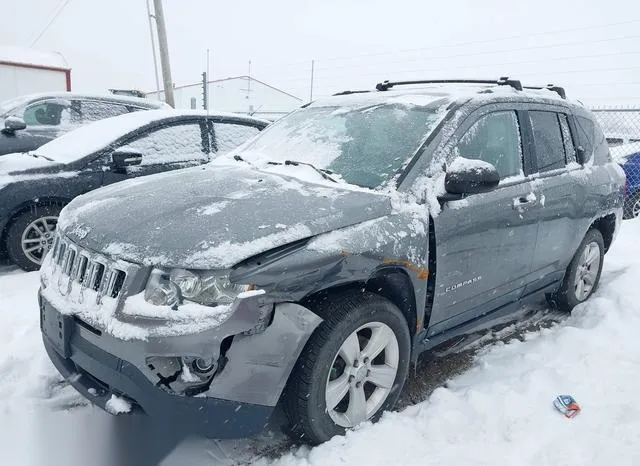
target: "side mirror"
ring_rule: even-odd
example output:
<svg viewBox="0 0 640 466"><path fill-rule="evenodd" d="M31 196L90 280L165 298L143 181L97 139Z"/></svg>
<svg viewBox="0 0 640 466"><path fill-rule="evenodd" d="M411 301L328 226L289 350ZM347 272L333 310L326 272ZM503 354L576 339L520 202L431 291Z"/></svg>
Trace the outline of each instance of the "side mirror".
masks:
<svg viewBox="0 0 640 466"><path fill-rule="evenodd" d="M491 191L497 187L500 181L500 176L495 166L484 161L469 159L459 157L448 167L444 182L446 193L455 198L461 198L467 195L477 194Z"/></svg>
<svg viewBox="0 0 640 466"><path fill-rule="evenodd" d="M122 173L126 172L126 167L140 165L142 161L142 155L141 153L129 150L119 150L115 151L111 154L112 160L111 168L114 172L118 172Z"/></svg>
<svg viewBox="0 0 640 466"><path fill-rule="evenodd" d="M585 162L585 154L586 154L585 150L583 146L577 146L576 149L576 161L582 166Z"/></svg>
<svg viewBox="0 0 640 466"><path fill-rule="evenodd" d="M21 118L16 116L10 116L5 119L4 124L4 132L12 134L16 131L25 129L26 125L25 121Z"/></svg>

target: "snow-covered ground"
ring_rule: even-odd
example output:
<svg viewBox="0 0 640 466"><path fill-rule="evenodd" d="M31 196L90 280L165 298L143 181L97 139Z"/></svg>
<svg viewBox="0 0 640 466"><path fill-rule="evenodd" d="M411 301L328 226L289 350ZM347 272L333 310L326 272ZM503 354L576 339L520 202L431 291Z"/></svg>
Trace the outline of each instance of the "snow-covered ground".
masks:
<svg viewBox="0 0 640 466"><path fill-rule="evenodd" d="M640 464L640 370L640 220L627 221L606 259L601 285L595 296L560 322L481 348L470 368L436 389L426 400L397 412L387 413L377 425L364 425L355 431L315 448L276 448L276 457L251 457L250 443L212 441L193 439L181 444L163 464L229 464L235 460L285 466L312 466L346 464L388 465L403 464L489 464L530 465L562 464L625 465ZM128 464L123 454L142 429L128 416L112 417L90 406L61 380L46 357L40 339L36 293L38 282L37 273L25 273L0 265L0 455L3 465L45 465ZM574 419L565 419L551 405L558 394L573 394L584 410ZM260 439L263 451L268 451L270 442L282 442L282 437Z"/></svg>

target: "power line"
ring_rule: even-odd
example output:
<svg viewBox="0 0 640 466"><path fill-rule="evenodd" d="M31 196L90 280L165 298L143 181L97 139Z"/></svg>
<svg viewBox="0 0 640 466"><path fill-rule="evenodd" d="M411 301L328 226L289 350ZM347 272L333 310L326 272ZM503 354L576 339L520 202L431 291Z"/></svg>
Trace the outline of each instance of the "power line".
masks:
<svg viewBox="0 0 640 466"><path fill-rule="evenodd" d="M337 57L324 58L322 61L328 61L350 59L362 57L376 56L393 54L411 52L430 50L463 46L468 45L473 45L497 42L508 40L542 36L552 34L556 34L603 28L628 24L636 23L640 22L640 18L626 21L606 24L593 26L585 26L576 28L556 30L536 33L502 37L503 38L490 39L479 41L474 41L462 42L426 47L386 52L376 52L376 53Z"/></svg>
<svg viewBox="0 0 640 466"><path fill-rule="evenodd" d="M70 0L63 0L63 2L59 5L58 9L42 30L37 36L31 43L30 46L33 47L58 17L68 4L69 4Z"/></svg>
<svg viewBox="0 0 640 466"><path fill-rule="evenodd" d="M490 43L523 38L543 36L553 34L575 32L586 30L599 29L616 26L639 23L639 19L625 21L600 25L585 26L567 29L509 36L499 38L476 41L461 42L449 44L396 51L380 52L365 54L336 57L321 58L315 61L321 63L326 61L347 60L364 57L377 56L392 55L411 52L433 50L439 50L445 48L453 48L468 45L473 45ZM309 64L309 60L267 65L259 69L270 69L294 66L301 66ZM380 63L394 63L392 62L377 62ZM331 67L336 70L339 67ZM359 65L350 65L354 67ZM435 57L436 59L442 57Z"/></svg>

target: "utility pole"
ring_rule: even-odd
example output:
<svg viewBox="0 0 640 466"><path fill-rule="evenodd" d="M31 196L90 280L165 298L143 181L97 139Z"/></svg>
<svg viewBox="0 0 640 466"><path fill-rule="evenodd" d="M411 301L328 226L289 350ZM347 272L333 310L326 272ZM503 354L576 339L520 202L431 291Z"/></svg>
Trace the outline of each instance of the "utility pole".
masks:
<svg viewBox="0 0 640 466"><path fill-rule="evenodd" d="M151 43L152 50L153 56L154 72L154 76L156 84L157 96L158 100L160 100L160 83L158 73L157 55L156 50L155 38L154 34L153 29L152 19L155 19L155 15L152 15L151 10L150 4L150 0L146 0L147 11L148 15L149 27Z"/></svg>
<svg viewBox="0 0 640 466"><path fill-rule="evenodd" d="M162 0L154 0L155 17L157 29L161 63L165 96L165 102L170 106L175 108L175 104L173 90L173 85L171 75L166 27L162 4Z"/></svg>
<svg viewBox="0 0 640 466"><path fill-rule="evenodd" d="M310 102L313 101L313 94L314 80L314 76L315 60L312 59L311 64L311 72L310 91Z"/></svg>

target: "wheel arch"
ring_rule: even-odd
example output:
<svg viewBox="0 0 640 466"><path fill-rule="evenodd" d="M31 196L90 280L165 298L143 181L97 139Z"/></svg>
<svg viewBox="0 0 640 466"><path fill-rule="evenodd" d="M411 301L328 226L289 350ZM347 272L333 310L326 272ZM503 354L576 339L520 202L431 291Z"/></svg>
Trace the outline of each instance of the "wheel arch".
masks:
<svg viewBox="0 0 640 466"><path fill-rule="evenodd" d="M617 220L616 219L616 214L612 213L596 219L590 226L589 229L595 229L599 231L602 235L604 242L605 250L605 254L609 249L615 236Z"/></svg>

